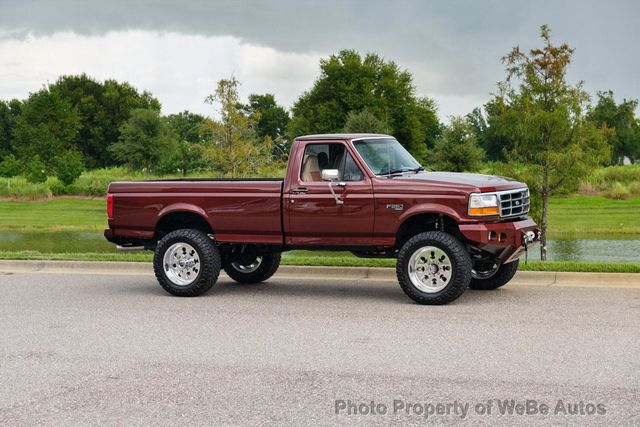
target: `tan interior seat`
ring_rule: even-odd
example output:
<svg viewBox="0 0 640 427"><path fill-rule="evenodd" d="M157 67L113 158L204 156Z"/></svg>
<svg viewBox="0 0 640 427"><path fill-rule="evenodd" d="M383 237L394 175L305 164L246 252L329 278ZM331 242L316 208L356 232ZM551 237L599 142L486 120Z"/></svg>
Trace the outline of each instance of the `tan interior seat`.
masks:
<svg viewBox="0 0 640 427"><path fill-rule="evenodd" d="M303 181L321 181L321 173L317 156L315 155L308 155L303 163L301 177Z"/></svg>

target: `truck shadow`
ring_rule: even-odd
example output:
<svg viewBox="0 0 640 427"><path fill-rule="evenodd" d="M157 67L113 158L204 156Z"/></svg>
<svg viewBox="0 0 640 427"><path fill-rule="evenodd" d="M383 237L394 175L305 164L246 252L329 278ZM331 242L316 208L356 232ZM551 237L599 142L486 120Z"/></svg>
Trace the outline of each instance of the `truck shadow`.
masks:
<svg viewBox="0 0 640 427"><path fill-rule="evenodd" d="M368 281L332 280L273 278L266 282L255 284L239 284L223 276L209 292L196 298L231 299L249 299L253 301L262 300L266 302L283 301L290 303L302 303L307 304L310 300L341 301L349 300L358 301L377 301L386 303L419 306L406 296L397 283L377 281L373 282ZM511 290L483 291L468 289L462 296L449 305L467 305L490 304L517 298ZM169 298L177 298L168 294L157 283L145 281L131 286L117 287L122 292L128 294L155 296L161 296Z"/></svg>
<svg viewBox="0 0 640 427"><path fill-rule="evenodd" d="M249 285L236 283L227 279L220 280L208 294L214 297L226 297L245 296L253 298L289 298L293 301L310 298L319 299L345 299L374 300L412 303L398 286L391 283L356 283L346 280L342 281L320 282L316 280L304 280L273 278L267 282Z"/></svg>
<svg viewBox="0 0 640 427"><path fill-rule="evenodd" d="M282 299L291 299L291 303L310 299L339 300L382 301L394 304L403 304L419 306L406 295L396 282L351 282L347 280L324 282L316 280L309 280L274 278L264 283L249 285L238 284L226 278L219 281L207 295L211 297L235 297L240 296L249 298ZM460 298L449 304L462 305L474 305L481 303L499 302L507 293L499 291L486 292L468 289Z"/></svg>

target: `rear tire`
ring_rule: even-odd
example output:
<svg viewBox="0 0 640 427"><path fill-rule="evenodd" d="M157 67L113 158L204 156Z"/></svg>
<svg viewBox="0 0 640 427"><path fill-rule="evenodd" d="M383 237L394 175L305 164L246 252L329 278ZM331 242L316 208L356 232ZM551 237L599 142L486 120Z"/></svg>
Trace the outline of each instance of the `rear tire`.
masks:
<svg viewBox="0 0 640 427"><path fill-rule="evenodd" d="M491 276L485 279L473 278L471 279L469 287L478 290L493 290L505 285L513 278L517 271L519 264L519 260L506 264L502 264L496 272Z"/></svg>
<svg viewBox="0 0 640 427"><path fill-rule="evenodd" d="M183 297L198 296L208 291L216 283L221 267L221 260L219 251L214 245L212 240L203 232L195 229L179 229L169 233L161 239L156 248L153 262L155 275L160 285L170 294Z"/></svg>
<svg viewBox="0 0 640 427"><path fill-rule="evenodd" d="M431 231L418 234L407 241L399 251L396 269L397 276L400 286L409 297L419 304L437 305L449 303L461 296L468 286L471 278L471 271L472 263L469 255L462 243L451 235L440 231Z"/></svg>
<svg viewBox="0 0 640 427"><path fill-rule="evenodd" d="M243 265L237 262L227 264L223 267L226 274L235 281L242 284L254 284L263 282L270 278L276 272L279 267L281 259L281 253L258 256L254 262L247 265ZM253 264L259 262L257 266Z"/></svg>

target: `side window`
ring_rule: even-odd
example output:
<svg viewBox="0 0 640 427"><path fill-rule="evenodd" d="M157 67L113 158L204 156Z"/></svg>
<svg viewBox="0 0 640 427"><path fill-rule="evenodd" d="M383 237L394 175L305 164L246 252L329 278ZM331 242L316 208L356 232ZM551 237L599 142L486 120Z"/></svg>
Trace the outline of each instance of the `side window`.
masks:
<svg viewBox="0 0 640 427"><path fill-rule="evenodd" d="M328 163L329 155L329 144L308 144L305 148L301 169L301 175L300 173L301 180L307 182L322 181L321 176L321 171L324 169L329 169Z"/></svg>
<svg viewBox="0 0 640 427"><path fill-rule="evenodd" d="M305 147L300 176L302 181L311 182L322 181L321 171L325 169L338 169L339 173L340 179L344 181L361 181L363 177L362 173L352 157L348 152L343 144L335 143L329 144L310 144Z"/></svg>

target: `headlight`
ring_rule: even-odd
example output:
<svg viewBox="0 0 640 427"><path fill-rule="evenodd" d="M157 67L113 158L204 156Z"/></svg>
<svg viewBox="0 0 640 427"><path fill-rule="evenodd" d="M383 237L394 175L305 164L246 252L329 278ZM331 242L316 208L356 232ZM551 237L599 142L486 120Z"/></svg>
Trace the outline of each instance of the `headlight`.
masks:
<svg viewBox="0 0 640 427"><path fill-rule="evenodd" d="M470 216L474 216L499 215L498 198L496 194L488 193L480 193L476 194L471 194L469 198L468 213Z"/></svg>

